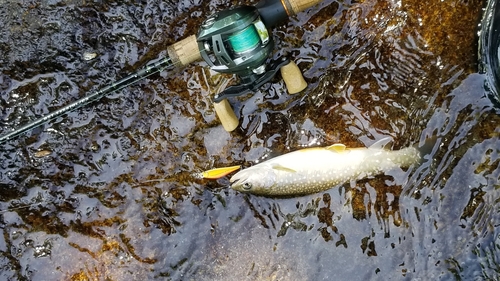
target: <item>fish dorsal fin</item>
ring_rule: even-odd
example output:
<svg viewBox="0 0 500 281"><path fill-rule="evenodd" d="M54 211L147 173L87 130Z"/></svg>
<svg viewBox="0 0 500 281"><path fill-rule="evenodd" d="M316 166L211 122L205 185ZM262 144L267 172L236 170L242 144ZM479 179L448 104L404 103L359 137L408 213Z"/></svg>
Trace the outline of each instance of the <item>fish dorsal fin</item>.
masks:
<svg viewBox="0 0 500 281"><path fill-rule="evenodd" d="M275 164L271 166L273 167L271 168L278 170L286 172L296 173L296 170L283 166L279 164Z"/></svg>
<svg viewBox="0 0 500 281"><path fill-rule="evenodd" d="M345 145L340 143L336 143L336 144L331 145L325 148L328 150L339 153L342 153L346 151L346 147Z"/></svg>
<svg viewBox="0 0 500 281"><path fill-rule="evenodd" d="M369 149L386 149L390 150L393 143L393 141L392 137L386 137L377 141L373 144L369 146Z"/></svg>

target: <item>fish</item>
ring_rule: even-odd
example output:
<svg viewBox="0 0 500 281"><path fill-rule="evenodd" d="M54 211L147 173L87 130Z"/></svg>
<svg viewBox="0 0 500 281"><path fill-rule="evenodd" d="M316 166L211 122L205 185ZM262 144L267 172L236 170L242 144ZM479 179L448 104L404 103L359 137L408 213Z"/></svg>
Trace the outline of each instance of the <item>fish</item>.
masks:
<svg viewBox="0 0 500 281"><path fill-rule="evenodd" d="M316 193L330 189L339 184L365 177L377 175L398 167L407 168L421 162L426 154L430 152L434 146L433 141L426 141L422 147L412 146L403 148L399 150L391 150L386 148L393 138L387 137L378 141L369 147L347 148L344 144L336 143L326 147L307 148L295 151L273 158L240 171L230 178L231 188L237 191L265 196L296 196Z"/></svg>

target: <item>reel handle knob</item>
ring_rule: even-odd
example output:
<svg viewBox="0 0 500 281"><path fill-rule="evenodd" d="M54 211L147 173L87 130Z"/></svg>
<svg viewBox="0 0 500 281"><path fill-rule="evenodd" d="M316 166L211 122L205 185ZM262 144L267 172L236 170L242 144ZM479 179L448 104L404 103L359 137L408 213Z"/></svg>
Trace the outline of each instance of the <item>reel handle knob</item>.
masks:
<svg viewBox="0 0 500 281"><path fill-rule="evenodd" d="M284 81L289 94L295 94L300 92L307 87L307 83L304 79L302 73L296 64L292 60L286 65L281 67L280 71L282 77Z"/></svg>
<svg viewBox="0 0 500 281"><path fill-rule="evenodd" d="M218 102L214 102L214 108L219 119L224 128L227 132L230 132L234 130L238 127L239 123L239 121L227 99L224 99Z"/></svg>

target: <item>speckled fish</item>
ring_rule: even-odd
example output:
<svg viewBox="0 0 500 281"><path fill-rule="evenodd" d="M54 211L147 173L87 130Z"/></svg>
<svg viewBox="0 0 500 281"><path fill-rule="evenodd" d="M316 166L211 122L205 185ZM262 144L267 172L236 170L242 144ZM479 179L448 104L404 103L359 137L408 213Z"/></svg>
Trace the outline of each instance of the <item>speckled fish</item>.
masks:
<svg viewBox="0 0 500 281"><path fill-rule="evenodd" d="M328 147L310 148L299 150L276 157L240 171L233 176L230 180L232 188L238 191L267 196L293 196L309 194L323 191L331 188L338 184L358 179L364 176L376 175L397 167L407 167L420 162L422 158L435 144L426 144L421 148L409 147L394 151L383 148L391 139L385 137L368 148L347 148L342 144L334 144Z"/></svg>

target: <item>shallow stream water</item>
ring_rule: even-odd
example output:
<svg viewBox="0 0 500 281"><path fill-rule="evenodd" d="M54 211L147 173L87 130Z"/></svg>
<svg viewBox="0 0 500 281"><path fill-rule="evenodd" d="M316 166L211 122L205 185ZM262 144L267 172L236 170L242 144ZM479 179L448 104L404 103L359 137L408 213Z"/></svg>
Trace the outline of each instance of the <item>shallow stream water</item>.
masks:
<svg viewBox="0 0 500 281"><path fill-rule="evenodd" d="M217 120L211 101L214 92L230 78L210 71L204 62L155 75L0 146L0 275L2 280L458 280L497 280L500 275L500 184L500 112L485 95L485 76L477 71L477 35L484 5L483 1L328 1L292 18L272 32L277 45L274 57L285 55L294 60L303 71L309 86L304 92L290 96L279 77L256 93L229 100L240 120L240 128L228 134ZM195 32L207 15L244 2L212 1L32 1L0 0L0 133L7 132L102 87L142 67L147 61L163 57L167 46ZM388 135L394 139L393 150L409 146L435 135L438 143L423 165L347 183L318 194L293 198L270 198L241 194L229 188L228 177L216 181L202 180L193 175L211 168L241 164L245 167L296 149L340 142L352 147L367 146Z"/></svg>

